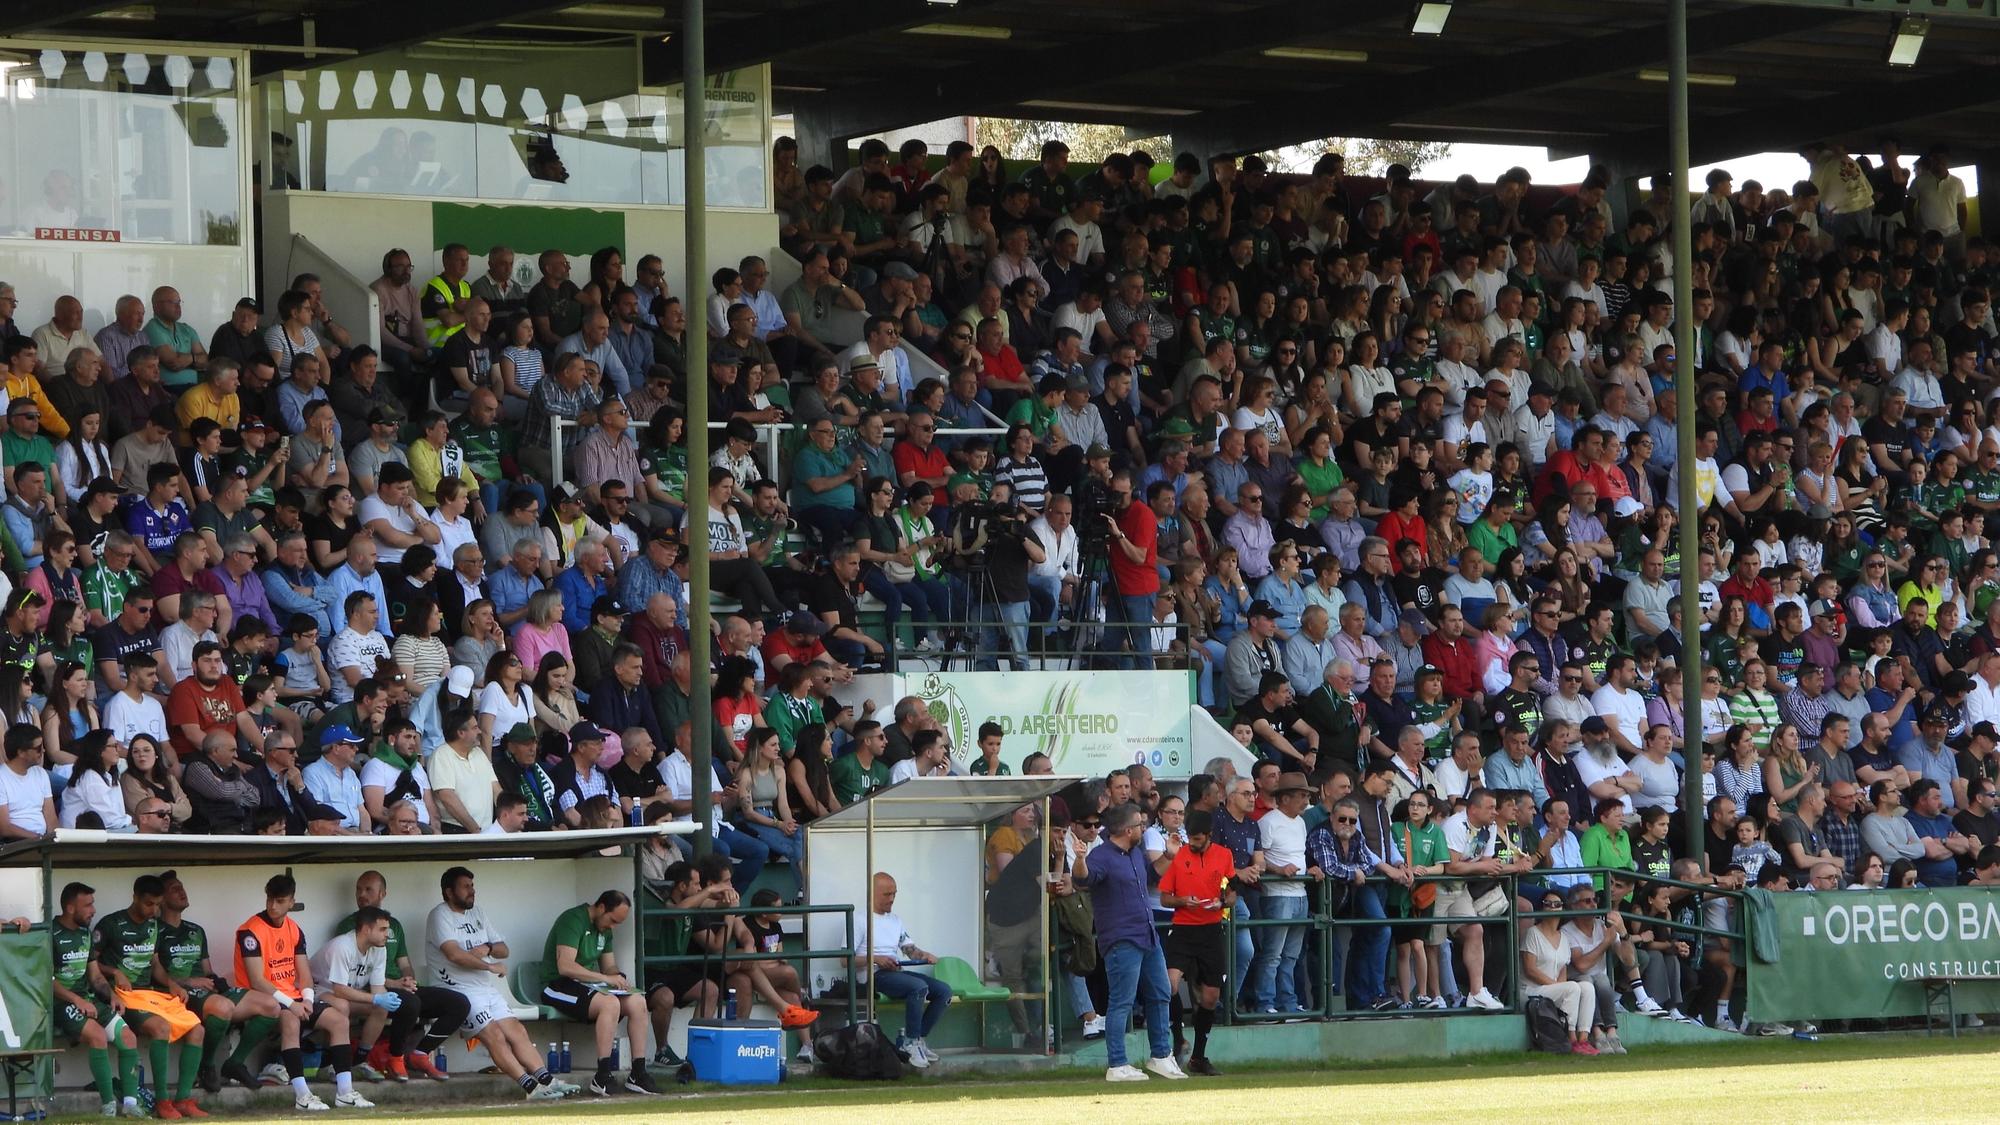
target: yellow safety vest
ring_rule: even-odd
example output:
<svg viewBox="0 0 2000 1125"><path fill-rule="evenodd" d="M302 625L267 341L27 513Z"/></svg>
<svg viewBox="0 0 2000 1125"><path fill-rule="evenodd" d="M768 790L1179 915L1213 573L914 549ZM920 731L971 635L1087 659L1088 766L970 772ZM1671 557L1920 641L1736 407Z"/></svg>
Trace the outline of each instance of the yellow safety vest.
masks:
<svg viewBox="0 0 2000 1125"><path fill-rule="evenodd" d="M457 284L457 293L453 292L452 285L441 276L434 276L426 286L440 295L448 306L471 297L469 284L461 279ZM438 347L463 328L463 323L446 326L437 318L426 317L423 322L429 344L433 347Z"/></svg>

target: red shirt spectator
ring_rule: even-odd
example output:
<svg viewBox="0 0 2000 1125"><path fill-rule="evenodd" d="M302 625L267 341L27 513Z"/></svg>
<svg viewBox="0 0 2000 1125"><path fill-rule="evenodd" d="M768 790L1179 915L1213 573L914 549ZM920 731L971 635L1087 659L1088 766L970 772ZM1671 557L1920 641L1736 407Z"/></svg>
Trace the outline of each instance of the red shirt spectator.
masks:
<svg viewBox="0 0 2000 1125"><path fill-rule="evenodd" d="M1384 539L1390 548L1392 573L1401 573L1400 557L1395 549L1400 540L1409 539L1417 543L1424 550L1424 557L1428 557L1427 527L1420 515L1406 520L1398 510L1392 510L1381 518L1374 534Z"/></svg>
<svg viewBox="0 0 2000 1125"><path fill-rule="evenodd" d="M1741 577L1733 575L1718 586L1718 595L1725 599L1731 596L1740 596L1748 603L1760 606L1767 610L1771 609L1774 603L1774 591L1769 581L1760 576L1746 582Z"/></svg>
<svg viewBox="0 0 2000 1125"><path fill-rule="evenodd" d="M924 448L919 448L912 439L895 443L892 460L899 475L898 488L902 488L901 474L909 473L921 478L937 477L941 481L950 478L951 468L944 452L933 440ZM949 501L941 482L934 490L934 502L941 507L947 505ZM924 415L912 419L912 425L935 424L929 415Z"/></svg>
<svg viewBox="0 0 2000 1125"><path fill-rule="evenodd" d="M1457 639L1447 639L1441 631L1432 633L1423 640L1422 649L1427 663L1437 667L1442 674L1443 689L1447 697L1469 698L1483 690L1473 643L1462 634Z"/></svg>
<svg viewBox="0 0 2000 1125"><path fill-rule="evenodd" d="M236 716L246 709L237 683L225 675L212 685L203 685L195 674L176 682L166 706L171 745L184 763L200 752L200 738L190 739L184 728L191 726L199 728L201 737L216 730L235 731Z"/></svg>
<svg viewBox="0 0 2000 1125"><path fill-rule="evenodd" d="M1127 540L1145 552L1143 562L1133 562L1120 544L1114 541L1110 551L1110 565L1119 595L1126 597L1149 596L1156 594L1160 588L1157 559L1158 518L1151 508L1134 496L1116 521ZM1128 482L1123 486L1128 489L1133 486Z"/></svg>
<svg viewBox="0 0 2000 1125"><path fill-rule="evenodd" d="M1011 345L1002 344L996 352L980 351L984 361L981 376L981 388L991 389L997 382L1005 390L1019 390L1030 386L1022 362Z"/></svg>
<svg viewBox="0 0 2000 1125"><path fill-rule="evenodd" d="M153 576L150 584L153 595L157 600L177 596L193 589L219 597L226 597L226 593L219 579L206 570L198 570L191 580L183 575L178 565L171 563L160 568Z"/></svg>
<svg viewBox="0 0 2000 1125"><path fill-rule="evenodd" d="M823 657L832 662L827 650L818 635L798 637L790 629L779 629L769 632L761 646L767 672L767 679L775 684L777 672L784 666L777 659L782 656L789 662L809 664Z"/></svg>
<svg viewBox="0 0 2000 1125"><path fill-rule="evenodd" d="M654 623L647 614L633 616L629 629L629 640L641 649L643 660L643 681L648 690L656 690L670 679L673 656L682 648L681 630L676 626L662 627Z"/></svg>

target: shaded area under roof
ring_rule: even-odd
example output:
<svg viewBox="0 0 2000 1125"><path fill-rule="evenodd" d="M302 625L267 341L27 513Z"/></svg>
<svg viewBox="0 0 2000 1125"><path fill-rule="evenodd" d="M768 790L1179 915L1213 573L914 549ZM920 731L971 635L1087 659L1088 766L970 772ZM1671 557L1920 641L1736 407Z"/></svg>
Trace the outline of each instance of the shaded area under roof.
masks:
<svg viewBox="0 0 2000 1125"><path fill-rule="evenodd" d="M38 866L45 858L63 868L87 864L105 867L171 865L298 864L400 860L444 860L574 858L660 835L688 835L696 830L692 821L680 821L645 827L576 831L475 835L332 837L163 835L118 834L94 830L60 829L45 838L12 842L0 849L0 867Z"/></svg>
<svg viewBox="0 0 2000 1125"><path fill-rule="evenodd" d="M961 114L1114 123L1214 152L1259 150L1333 135L1535 145L1648 167L1665 157L1666 86L1639 73L1666 66L1665 0L1456 0L1442 37L1412 37L1406 28L1416 0L1354 0L1301 4L1291 0L1100 0L1084 9L1064 0L739 0L709 7L707 43L712 71L770 62L778 111L792 111L813 134L841 139ZM1694 164L1826 138L1865 151L1889 128L1906 134L1911 147L1944 140L1966 155L1989 149L2000 93L2000 1L1764 0L1760 3L1692 0L1689 19L1692 127ZM412 7L383 0L170 0L148 5L0 0L0 26L15 36L111 37L251 45L259 73L317 65L299 51L270 49L308 42L363 54L442 36L557 43L630 35L641 44L647 84L680 80L679 5L490 0L477 6ZM1895 71L1883 58L1895 17L1913 12L1934 21L1916 68ZM1340 59L1269 56L1272 47L1342 51ZM941 25L965 34L931 34Z"/></svg>

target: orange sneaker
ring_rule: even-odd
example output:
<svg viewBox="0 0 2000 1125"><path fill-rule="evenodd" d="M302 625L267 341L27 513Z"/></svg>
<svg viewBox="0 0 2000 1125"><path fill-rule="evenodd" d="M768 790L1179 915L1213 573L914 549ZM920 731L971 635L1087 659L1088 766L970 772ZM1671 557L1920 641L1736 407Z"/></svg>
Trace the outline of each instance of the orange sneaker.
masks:
<svg viewBox="0 0 2000 1125"><path fill-rule="evenodd" d="M431 1057L420 1052L412 1052L404 1057L402 1061L406 1072L413 1072L416 1076L437 1081L448 1081L448 1075L438 1069Z"/></svg>
<svg viewBox="0 0 2000 1125"><path fill-rule="evenodd" d="M201 1109L193 1098L186 1098L172 1103L183 1118L207 1118L211 1116Z"/></svg>
<svg viewBox="0 0 2000 1125"><path fill-rule="evenodd" d="M405 1057L392 1055L386 1061L386 1069L389 1076L397 1082L406 1082L410 1080Z"/></svg>
<svg viewBox="0 0 2000 1125"><path fill-rule="evenodd" d="M815 1022L819 1017L819 1013L798 1005L794 1005L785 1009L780 1015L780 1023L783 1029L795 1029L807 1026Z"/></svg>
<svg viewBox="0 0 2000 1125"><path fill-rule="evenodd" d="M171 1100L161 1099L156 1102L154 1115L163 1120L178 1120L185 1116Z"/></svg>

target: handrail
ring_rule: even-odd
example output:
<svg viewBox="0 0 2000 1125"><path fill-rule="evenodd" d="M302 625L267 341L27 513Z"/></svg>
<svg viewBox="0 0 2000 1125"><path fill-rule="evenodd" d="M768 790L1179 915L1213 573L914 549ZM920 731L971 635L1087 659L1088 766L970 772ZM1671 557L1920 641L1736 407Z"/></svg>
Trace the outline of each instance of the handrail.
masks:
<svg viewBox="0 0 2000 1125"><path fill-rule="evenodd" d="M850 1024L855 1022L857 1002L853 961L860 951L854 947L854 904L747 906L732 908L734 912L806 917L817 914L838 914L844 916L847 945L839 948L771 952L726 950L710 954L684 952L651 954L645 952L644 920L695 919L731 912L714 908L681 908L659 903L651 893L642 893L638 916L641 926L638 962L642 968L687 964L710 964L760 960L807 961L839 958L847 967L847 1019ZM817 999L804 971L800 975L802 993L809 999Z"/></svg>
<svg viewBox="0 0 2000 1125"><path fill-rule="evenodd" d="M783 486L785 482L780 479L783 462L780 433L806 428L806 423L788 422L753 423L764 449L767 478ZM578 427L576 420L557 416L551 418L551 480L558 482L564 479L564 432ZM941 435L955 438L965 436L1003 436L1009 431L996 417L997 426L989 428L954 428L939 431ZM704 427L711 431L724 430L729 423L711 421ZM990 412L981 407L982 412L993 418Z"/></svg>
<svg viewBox="0 0 2000 1125"><path fill-rule="evenodd" d="M381 350L380 300L369 284L353 274L303 234L293 233L289 247L283 284L302 273L312 273L319 277L322 289L321 300L326 309L338 320L350 326L358 326L362 340L379 354Z"/></svg>

